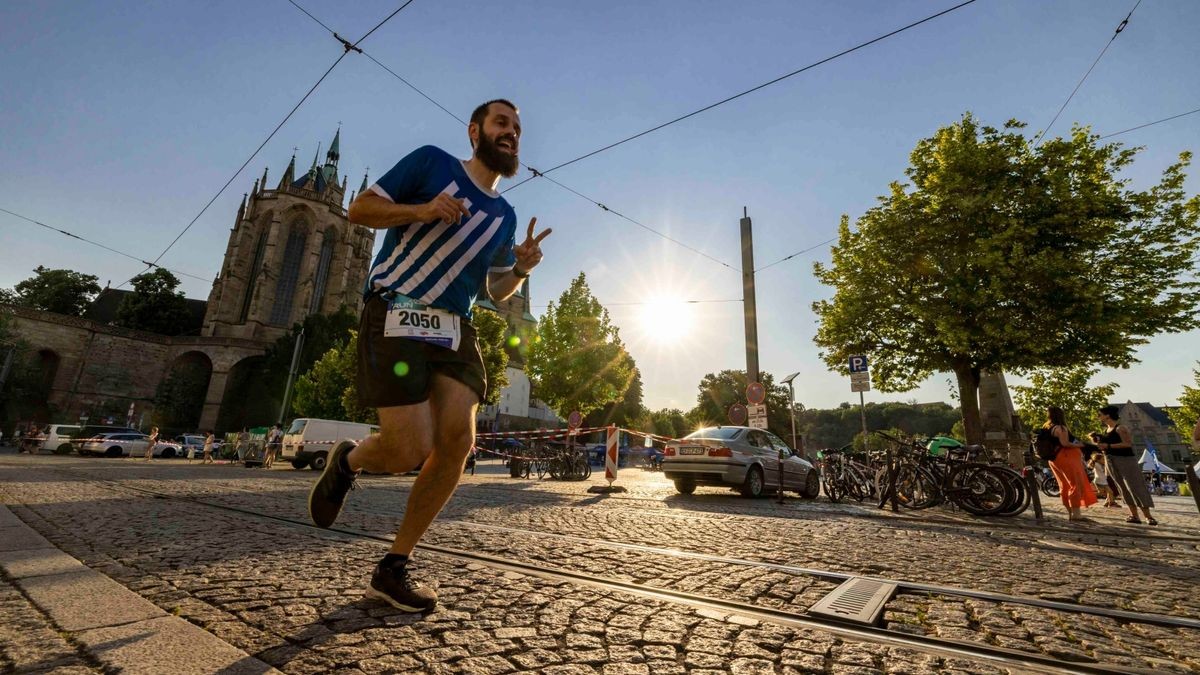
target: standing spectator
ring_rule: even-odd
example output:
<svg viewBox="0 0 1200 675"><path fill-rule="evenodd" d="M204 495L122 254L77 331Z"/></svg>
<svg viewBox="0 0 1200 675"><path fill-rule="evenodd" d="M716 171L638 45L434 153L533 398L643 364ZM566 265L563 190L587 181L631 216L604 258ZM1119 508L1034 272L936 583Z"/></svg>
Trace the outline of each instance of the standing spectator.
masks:
<svg viewBox="0 0 1200 675"><path fill-rule="evenodd" d="M159 438L159 428L156 426L152 426L150 435L147 440L147 446L145 454L145 461L151 461L154 447L157 443Z"/></svg>
<svg viewBox="0 0 1200 675"><path fill-rule="evenodd" d="M214 464L213 455L214 434L212 430L208 430L206 434L203 447L203 456L202 463L207 464Z"/></svg>
<svg viewBox="0 0 1200 675"><path fill-rule="evenodd" d="M1076 441L1071 435L1065 424L1065 414L1061 408L1051 405L1048 409L1048 419L1043 428L1049 429L1059 445L1058 453L1049 463L1060 487L1060 495L1064 505L1068 509L1069 521L1085 521L1080 510L1097 502L1096 495L1088 478L1082 457L1083 444Z"/></svg>
<svg viewBox="0 0 1200 675"><path fill-rule="evenodd" d="M1097 490L1098 495L1105 498L1104 507L1115 507L1114 489L1110 487L1104 460L1103 454L1099 452L1095 452L1088 458L1088 464L1093 472L1095 485Z"/></svg>
<svg viewBox="0 0 1200 675"><path fill-rule="evenodd" d="M247 448L249 439L248 429L244 427L237 435L235 449L236 454L230 457L230 464L234 463L235 459L239 463L243 462Z"/></svg>
<svg viewBox="0 0 1200 675"><path fill-rule="evenodd" d="M1119 410L1117 406L1109 405L1099 409L1098 414L1100 422L1105 425L1105 433L1093 433L1091 437L1105 455L1107 472L1113 478L1130 512L1126 522L1140 525L1137 509L1140 508L1148 524L1153 526L1158 524L1149 511L1154 505L1140 466L1134 456L1131 434L1127 428L1119 424Z"/></svg>
<svg viewBox="0 0 1200 675"><path fill-rule="evenodd" d="M277 453L280 448L283 435L282 429L280 424L276 423L271 429L268 434L263 465L264 469L270 469Z"/></svg>

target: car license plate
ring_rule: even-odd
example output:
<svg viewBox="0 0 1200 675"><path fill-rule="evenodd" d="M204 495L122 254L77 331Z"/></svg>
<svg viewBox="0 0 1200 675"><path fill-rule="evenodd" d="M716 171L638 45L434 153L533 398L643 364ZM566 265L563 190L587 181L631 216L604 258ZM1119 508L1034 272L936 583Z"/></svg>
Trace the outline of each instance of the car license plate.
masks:
<svg viewBox="0 0 1200 675"><path fill-rule="evenodd" d="M706 450L704 447L680 447L680 455L701 455L705 454Z"/></svg>

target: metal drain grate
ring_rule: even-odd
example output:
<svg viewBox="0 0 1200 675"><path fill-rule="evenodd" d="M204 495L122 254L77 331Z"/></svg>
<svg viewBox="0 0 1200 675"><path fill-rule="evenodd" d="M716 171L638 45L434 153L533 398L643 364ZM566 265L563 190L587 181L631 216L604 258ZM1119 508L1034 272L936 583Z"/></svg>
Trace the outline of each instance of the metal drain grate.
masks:
<svg viewBox="0 0 1200 675"><path fill-rule="evenodd" d="M886 603L896 591L897 584L861 578L852 578L847 580L809 609L809 613L829 617L848 622L876 626Z"/></svg>

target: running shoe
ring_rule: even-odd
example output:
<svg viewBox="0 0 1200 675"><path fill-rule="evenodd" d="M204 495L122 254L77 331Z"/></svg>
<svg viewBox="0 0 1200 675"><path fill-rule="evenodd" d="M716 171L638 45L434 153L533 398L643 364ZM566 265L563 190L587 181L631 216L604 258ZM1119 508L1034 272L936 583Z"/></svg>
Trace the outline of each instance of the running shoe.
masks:
<svg viewBox="0 0 1200 675"><path fill-rule="evenodd" d="M352 440L343 440L337 444L328 456L324 470L310 492L308 503L310 516L313 522L319 527L328 528L335 523L342 509L348 492L356 488L357 472L350 472L343 468L343 457L358 445Z"/></svg>
<svg viewBox="0 0 1200 675"><path fill-rule="evenodd" d="M413 613L430 611L437 605L438 599L436 592L413 581L409 575L406 562L386 568L381 562L376 567L369 586L365 593L366 597L381 600L402 611Z"/></svg>

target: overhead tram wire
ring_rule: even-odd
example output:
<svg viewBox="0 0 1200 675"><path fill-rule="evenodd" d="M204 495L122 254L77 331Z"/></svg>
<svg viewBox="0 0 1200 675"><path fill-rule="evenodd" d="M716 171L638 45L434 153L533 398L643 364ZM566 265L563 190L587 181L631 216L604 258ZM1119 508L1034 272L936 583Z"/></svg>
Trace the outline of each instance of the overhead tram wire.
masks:
<svg viewBox="0 0 1200 675"><path fill-rule="evenodd" d="M838 237L834 237L815 245L784 257L762 267L757 268L755 271L756 274L769 268L775 266L792 259L798 256L812 251L832 243L836 241Z"/></svg>
<svg viewBox="0 0 1200 675"><path fill-rule="evenodd" d="M825 64L955 11L975 2L977 0L967 0L954 6L931 15L837 53L708 105L612 143L537 173L507 188L505 192L511 191L534 179L619 146L710 110Z"/></svg>
<svg viewBox="0 0 1200 675"><path fill-rule="evenodd" d="M549 181L602 209L639 227L736 272L741 271L737 268L688 244L673 238L582 193L556 180L546 177ZM469 124L464 120L402 76L367 52L360 49L356 50L412 90L464 126ZM327 25L293 0L287 0L325 30L336 36L338 35ZM522 165L536 176L543 175L538 170L522 162Z"/></svg>
<svg viewBox="0 0 1200 675"><path fill-rule="evenodd" d="M1147 123L1098 137L1101 140L1109 138L1170 121L1200 112L1200 107L1189 111Z"/></svg>
<svg viewBox="0 0 1200 675"><path fill-rule="evenodd" d="M1056 112L1049 124L1034 136L1032 143L1036 148L1044 140L1045 136L1053 126L1099 62L1120 33L1126 28L1133 14L1140 5L1143 0L1138 0L1124 19L1119 23L1109 40L1067 98Z"/></svg>
<svg viewBox="0 0 1200 675"><path fill-rule="evenodd" d="M740 303L744 301L740 299L712 299L690 300L682 300L666 302L665 304L710 304L733 303ZM655 305L660 303L653 301L627 301L625 302L601 302L600 304L605 307L632 306L636 306ZM530 306L536 308L544 308L549 306L549 304L537 304Z"/></svg>
<svg viewBox="0 0 1200 675"><path fill-rule="evenodd" d="M274 128L262 142L188 224L154 260L153 265L158 263L224 192L249 164L274 137L277 133L291 118L299 108L351 51L362 53L358 45L413 2L415 0L408 0L377 24L355 42L351 43L334 32L330 31L343 47L343 52L329 67ZM316 22L322 23L294 2L292 3ZM131 280L121 283L122 287Z"/></svg>
<svg viewBox="0 0 1200 675"><path fill-rule="evenodd" d="M105 245L59 228L54 227L10 210L0 207L0 211L30 223L92 245L113 253L144 264L149 268L156 268L163 269L177 275L191 278L208 283L209 279L185 272L168 268L152 263L132 254Z"/></svg>

